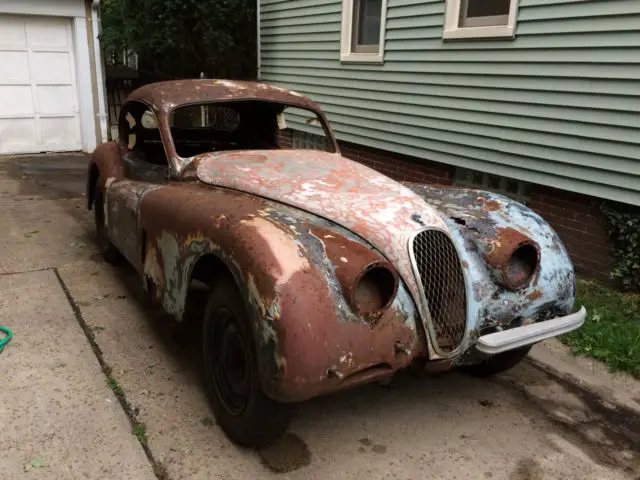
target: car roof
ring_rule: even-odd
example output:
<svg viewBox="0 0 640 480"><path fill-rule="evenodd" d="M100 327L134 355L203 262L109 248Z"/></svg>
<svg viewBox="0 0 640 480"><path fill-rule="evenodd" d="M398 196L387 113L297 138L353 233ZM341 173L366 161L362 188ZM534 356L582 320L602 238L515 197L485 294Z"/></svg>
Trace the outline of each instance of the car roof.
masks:
<svg viewBox="0 0 640 480"><path fill-rule="evenodd" d="M224 102L238 100L258 100L269 101L320 111L319 107L315 103L305 96L296 92L261 82L214 79L186 79L151 83L138 88L129 95L128 100L135 100L144 102L152 106L156 110L166 113L178 106L198 103L215 102Z"/></svg>

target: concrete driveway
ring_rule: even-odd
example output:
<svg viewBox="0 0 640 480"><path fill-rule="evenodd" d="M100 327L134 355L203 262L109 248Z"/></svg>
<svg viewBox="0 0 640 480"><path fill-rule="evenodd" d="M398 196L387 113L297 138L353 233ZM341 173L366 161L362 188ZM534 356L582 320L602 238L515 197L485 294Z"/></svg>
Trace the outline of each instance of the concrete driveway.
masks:
<svg viewBox="0 0 640 480"><path fill-rule="evenodd" d="M216 426L200 386L196 343L197 323L179 327L146 303L134 272L126 266L116 268L102 262L93 243L92 218L84 207L85 156L26 157L0 160L0 322L15 330L15 339L0 356L0 468L3 478L244 479L510 479L640 479L640 391L636 383L613 377L585 362L568 359L561 349L537 346L533 362L526 362L508 374L492 380L478 380L456 373L416 379L402 374L388 388L374 385L300 404L290 432L277 447L261 452L244 451L231 444ZM590 390L547 369L536 358L589 378Z"/></svg>

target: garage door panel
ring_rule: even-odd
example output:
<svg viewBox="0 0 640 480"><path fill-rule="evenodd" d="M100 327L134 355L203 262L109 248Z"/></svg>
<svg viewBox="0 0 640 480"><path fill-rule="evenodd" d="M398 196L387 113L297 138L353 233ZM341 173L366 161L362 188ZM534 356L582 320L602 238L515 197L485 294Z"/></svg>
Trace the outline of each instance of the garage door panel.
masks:
<svg viewBox="0 0 640 480"><path fill-rule="evenodd" d="M30 82L29 65L28 56L27 52L5 51L0 51L0 84L5 83L24 83L28 84Z"/></svg>
<svg viewBox="0 0 640 480"><path fill-rule="evenodd" d="M30 85L0 85L0 117L4 117L12 115L23 116L31 116L35 114L33 102L30 100L32 93Z"/></svg>
<svg viewBox="0 0 640 480"><path fill-rule="evenodd" d="M36 85L36 95L38 106L38 110L41 115L62 115L66 114L73 116L77 110L76 106L77 102L74 89L69 85Z"/></svg>
<svg viewBox="0 0 640 480"><path fill-rule="evenodd" d="M55 147L59 145L68 144L70 139L79 138L80 130L80 126L77 117L72 117L62 118L58 117L56 118L41 118L39 123L41 136L41 141L43 145ZM78 148L80 145L76 145Z"/></svg>
<svg viewBox="0 0 640 480"><path fill-rule="evenodd" d="M25 119L0 119L0 154L5 153L17 153L29 150L37 141L35 119L31 118Z"/></svg>
<svg viewBox="0 0 640 480"><path fill-rule="evenodd" d="M35 50L64 49L69 50L71 46L68 32L69 24L68 20L61 18L35 18L28 21L26 28L28 41L31 49Z"/></svg>
<svg viewBox="0 0 640 480"><path fill-rule="evenodd" d="M33 52L31 56L31 76L32 82L50 84L73 84L73 77L71 69L71 59L69 53L55 52Z"/></svg>
<svg viewBox="0 0 640 480"><path fill-rule="evenodd" d="M76 72L72 34L72 19L59 17L9 16L0 14L0 120L0 153L20 153L82 149L82 133L76 79Z"/></svg>
<svg viewBox="0 0 640 480"><path fill-rule="evenodd" d="M0 21L0 50L26 50L26 44L27 46L25 23L24 19L17 17L5 17L7 18Z"/></svg>

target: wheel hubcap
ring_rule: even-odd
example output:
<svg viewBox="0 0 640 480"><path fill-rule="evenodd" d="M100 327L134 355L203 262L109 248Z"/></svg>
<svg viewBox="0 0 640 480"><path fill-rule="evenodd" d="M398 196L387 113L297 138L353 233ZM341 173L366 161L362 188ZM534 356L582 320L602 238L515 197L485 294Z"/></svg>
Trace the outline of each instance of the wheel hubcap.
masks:
<svg viewBox="0 0 640 480"><path fill-rule="evenodd" d="M228 412L236 416L243 413L247 406L250 392L250 379L248 348L247 342L238 322L232 312L225 308L221 308L215 316L214 324L209 331L207 342L209 346L207 357L208 368L212 377L213 383L219 398Z"/></svg>

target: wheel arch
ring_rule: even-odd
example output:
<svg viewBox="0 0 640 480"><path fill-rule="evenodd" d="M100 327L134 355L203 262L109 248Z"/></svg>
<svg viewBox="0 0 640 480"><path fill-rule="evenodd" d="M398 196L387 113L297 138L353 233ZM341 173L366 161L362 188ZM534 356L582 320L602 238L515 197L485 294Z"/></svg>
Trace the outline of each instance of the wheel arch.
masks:
<svg viewBox="0 0 640 480"><path fill-rule="evenodd" d="M92 209L95 198L95 193L100 175L100 172L98 167L94 161L92 161L89 166L89 169L87 177L86 193L87 209L90 210Z"/></svg>
<svg viewBox="0 0 640 480"><path fill-rule="evenodd" d="M98 146L91 155L91 159L88 166L87 175L86 194L87 208L91 210L95 200L96 188L103 186L109 176L119 179L123 178L123 174L120 162L120 151L117 142L108 142Z"/></svg>

